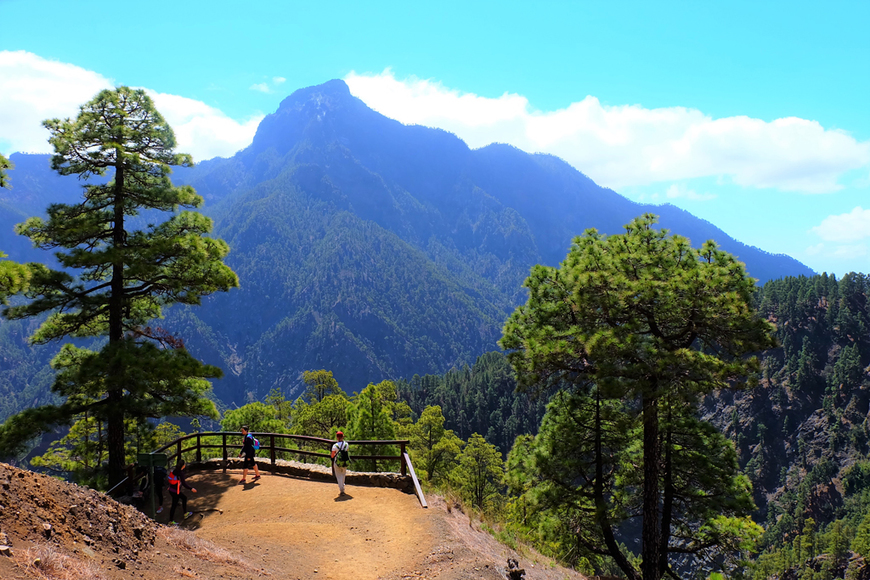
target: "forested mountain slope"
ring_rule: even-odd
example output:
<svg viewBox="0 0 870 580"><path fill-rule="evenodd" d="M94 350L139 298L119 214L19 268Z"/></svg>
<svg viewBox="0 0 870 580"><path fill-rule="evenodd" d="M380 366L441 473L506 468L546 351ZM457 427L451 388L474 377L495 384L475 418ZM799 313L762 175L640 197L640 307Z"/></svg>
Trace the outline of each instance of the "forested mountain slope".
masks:
<svg viewBox="0 0 870 580"><path fill-rule="evenodd" d="M564 162L549 155L532 155L498 143L473 151L454 135L440 130L405 125L376 113L350 94L342 80L293 92L262 121L252 145L229 159L214 159L175 173L175 182L190 183L206 200L204 211L216 220L215 235L230 242L229 265L240 275L241 289L209 299L197 311L171 309L163 325L179 333L193 354L226 370L226 377L216 384L216 394L230 406L263 397L273 386L283 387L290 397L298 392L300 371L313 368L331 369L342 386L352 391L383 379L441 372L473 362L479 354L495 349L504 319L525 296L521 285L534 263L557 264L565 255L573 237L590 226L614 234L634 217L649 210L661 216L660 224L699 243L712 238L747 264L750 274L762 280L812 272L789 256L774 256L736 242L714 226L673 207L640 205L596 184ZM14 189L0 192L0 246L16 260L35 258L11 232L11 226L25 215L41 214L50 202L77 194L79 183L50 173L47 156L12 155L16 168L9 173Z"/></svg>
<svg viewBox="0 0 870 580"><path fill-rule="evenodd" d="M752 517L766 529L744 577L760 580L769 578L823 580L846 577L859 578L870 571L865 562L870 556L870 341L870 276L852 273L838 280L835 276L792 277L771 281L758 289L755 302L762 315L775 324L778 347L763 353L760 385L749 391L723 391L709 397L703 407L703 418L716 424L735 444L741 468L752 479L757 510ZM545 401L514 392L516 381L504 355L494 352L480 357L473 367L453 370L443 375L416 377L399 385L399 395L418 415L427 404L441 406L447 427L466 439L475 431L506 452L518 434L537 432Z"/></svg>
<svg viewBox="0 0 870 580"><path fill-rule="evenodd" d="M834 276L792 277L769 282L757 293L759 311L776 325L776 335L781 347L764 353L760 385L752 391L722 394L707 401L707 414L736 444L742 466L753 481L759 511L757 518L767 528L761 544L769 552L762 558L757 577L780 576L787 570L800 571L812 568L821 575L815 578L843 577L849 546L864 557L870 557L870 421L867 410L870 405L870 276L851 273L838 280Z"/></svg>

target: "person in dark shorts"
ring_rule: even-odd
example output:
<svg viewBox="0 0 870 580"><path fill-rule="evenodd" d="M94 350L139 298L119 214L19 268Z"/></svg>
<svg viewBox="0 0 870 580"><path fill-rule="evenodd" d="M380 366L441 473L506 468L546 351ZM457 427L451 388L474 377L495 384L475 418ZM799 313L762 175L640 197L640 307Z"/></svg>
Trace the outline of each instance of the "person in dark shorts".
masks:
<svg viewBox="0 0 870 580"><path fill-rule="evenodd" d="M243 476L239 483L242 484L246 483L246 480L248 469L253 468L255 475L252 479L252 481L260 480L260 475L258 466L254 459L255 452L254 445L254 438L252 434L250 434L248 426L244 426L240 429L243 435L243 446L239 456L240 457L244 454L243 469Z"/></svg>
<svg viewBox="0 0 870 580"><path fill-rule="evenodd" d="M156 467L154 470L154 480L153 484L158 507L157 506L156 513L160 514L163 510L163 486L165 485L167 474L166 468L162 467Z"/></svg>
<svg viewBox="0 0 870 580"><path fill-rule="evenodd" d="M196 494L196 489L187 484L185 470L186 464L183 459L179 459L176 467L172 472L168 474L169 491L172 501L169 517L171 523L176 525L175 516L175 511L180 500L182 506L183 518L185 519L191 516L193 512L187 511L187 497L182 491L182 487L189 489Z"/></svg>
<svg viewBox="0 0 870 580"><path fill-rule="evenodd" d="M146 471L145 477L142 478L140 486L140 495L143 501L143 512L149 504L152 485L154 490L157 507L156 511L157 515L163 511L163 489L166 484L167 470L163 467L154 467L154 482L151 481L150 474Z"/></svg>

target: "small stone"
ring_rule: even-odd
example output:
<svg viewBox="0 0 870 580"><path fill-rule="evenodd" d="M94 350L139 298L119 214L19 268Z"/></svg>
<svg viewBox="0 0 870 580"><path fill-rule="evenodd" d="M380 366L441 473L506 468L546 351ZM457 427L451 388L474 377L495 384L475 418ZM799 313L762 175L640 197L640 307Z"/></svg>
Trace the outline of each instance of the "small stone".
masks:
<svg viewBox="0 0 870 580"><path fill-rule="evenodd" d="M7 545L0 545L0 552L3 556L10 557L13 555L12 552L11 547Z"/></svg>
<svg viewBox="0 0 870 580"><path fill-rule="evenodd" d="M51 524L45 523L43 525L43 533L46 538L50 538L52 533L52 528Z"/></svg>

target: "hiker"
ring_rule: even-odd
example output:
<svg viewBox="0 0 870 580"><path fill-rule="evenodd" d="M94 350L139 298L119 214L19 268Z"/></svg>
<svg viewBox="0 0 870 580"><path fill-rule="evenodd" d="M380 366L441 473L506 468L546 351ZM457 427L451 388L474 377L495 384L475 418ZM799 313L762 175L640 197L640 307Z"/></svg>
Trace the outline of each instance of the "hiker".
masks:
<svg viewBox="0 0 870 580"><path fill-rule="evenodd" d="M153 489L154 489L158 507L157 506L156 513L160 514L163 510L163 488L167 475L167 470L163 467L156 467L154 470L154 476Z"/></svg>
<svg viewBox="0 0 870 580"><path fill-rule="evenodd" d="M142 510L147 509L150 499L150 493L153 486L157 506L156 513L162 513L163 509L163 488L167 475L167 470L163 467L154 467L154 480L152 483L148 470L145 468L145 475L141 481L138 494L142 499Z"/></svg>
<svg viewBox="0 0 870 580"><path fill-rule="evenodd" d="M335 474L340 492L340 495L346 495L344 490L345 486L345 478L349 461L348 451L349 447L348 443L344 441L344 435L341 430L336 433L337 442L332 447L331 456L333 463L333 470Z"/></svg>
<svg viewBox="0 0 870 580"><path fill-rule="evenodd" d="M242 426L241 431L243 435L243 446L239 456L240 458L244 453L243 470L243 475L240 484L245 484L248 471L249 468L253 468L255 475L251 481L256 481L260 479L260 475L258 466L254 459L255 451L255 438L249 432L249 426Z"/></svg>
<svg viewBox="0 0 870 580"><path fill-rule="evenodd" d="M187 511L187 497L181 490L182 487L189 489L196 494L196 489L187 484L185 471L186 465L184 459L179 459L176 467L167 477L169 485L168 489L172 500L169 517L171 523L175 524L179 523L175 519L175 511L180 498L182 504L183 518L186 519L192 515L192 512Z"/></svg>

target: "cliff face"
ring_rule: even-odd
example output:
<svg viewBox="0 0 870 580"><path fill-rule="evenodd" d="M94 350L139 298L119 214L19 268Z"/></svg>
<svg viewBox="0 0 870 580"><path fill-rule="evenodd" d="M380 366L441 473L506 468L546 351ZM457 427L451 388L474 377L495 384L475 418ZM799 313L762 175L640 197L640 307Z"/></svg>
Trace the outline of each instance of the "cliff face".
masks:
<svg viewBox="0 0 870 580"><path fill-rule="evenodd" d="M852 273L840 280L827 276L788 278L768 283L758 292L758 305L763 315L775 324L780 347L763 353L760 386L750 391L721 393L705 401L705 415L735 442L743 468L753 481L760 519L767 529L762 546L778 550L805 532L809 521L814 533L821 533L838 520L851 529L846 546L870 507L870 498L864 492L870 482L870 418L870 331L870 312L867 301L870 289L867 276ZM821 542L817 552L825 552Z"/></svg>

